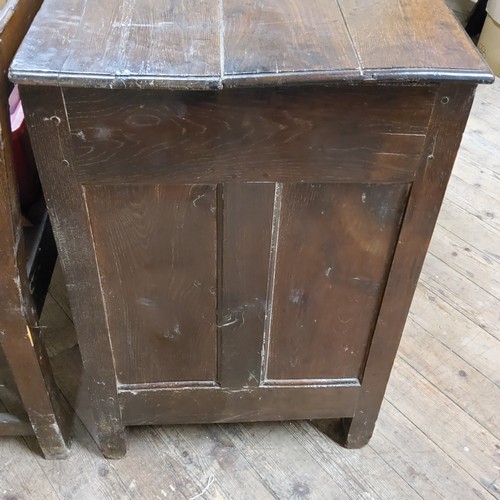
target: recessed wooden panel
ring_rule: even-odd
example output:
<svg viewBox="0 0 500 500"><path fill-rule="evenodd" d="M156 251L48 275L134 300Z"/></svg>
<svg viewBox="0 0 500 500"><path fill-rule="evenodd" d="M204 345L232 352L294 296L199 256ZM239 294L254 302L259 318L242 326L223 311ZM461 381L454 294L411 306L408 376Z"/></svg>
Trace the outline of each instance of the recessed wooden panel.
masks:
<svg viewBox="0 0 500 500"><path fill-rule="evenodd" d="M311 184L283 184L281 191L281 201L277 207L279 224L275 229L275 268L274 281L270 287L266 369L264 374L269 383L288 380L292 383L325 382L332 379L359 378L377 315L407 198L409 185Z"/></svg>
<svg viewBox="0 0 500 500"><path fill-rule="evenodd" d="M108 323L119 382L127 384L192 381L215 381L217 377L216 282L216 186L199 185L151 186L86 186L85 191Z"/></svg>
<svg viewBox="0 0 500 500"><path fill-rule="evenodd" d="M74 165L79 180L84 183L150 183L154 184L240 182L411 182L421 161L421 155L430 112L433 106L435 89L428 87L369 87L353 86L348 88L326 87L306 88L229 90L222 92L169 92L114 90L83 91L79 89L65 89L64 94L71 128L74 151Z"/></svg>

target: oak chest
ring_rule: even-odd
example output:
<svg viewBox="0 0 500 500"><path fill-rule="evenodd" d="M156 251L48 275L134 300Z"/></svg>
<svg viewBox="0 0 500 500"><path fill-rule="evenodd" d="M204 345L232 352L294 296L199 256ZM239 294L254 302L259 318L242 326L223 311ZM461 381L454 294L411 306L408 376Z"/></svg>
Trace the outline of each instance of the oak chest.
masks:
<svg viewBox="0 0 500 500"><path fill-rule="evenodd" d="M358 0L222 0L148 1L46 0L12 67L10 77L21 85L33 143L66 277L101 448L108 457L125 454L125 425L266 420L345 418L346 446L364 446L372 433L407 314L472 101L475 85L493 78L468 38L440 0L389 0L375 3Z"/></svg>

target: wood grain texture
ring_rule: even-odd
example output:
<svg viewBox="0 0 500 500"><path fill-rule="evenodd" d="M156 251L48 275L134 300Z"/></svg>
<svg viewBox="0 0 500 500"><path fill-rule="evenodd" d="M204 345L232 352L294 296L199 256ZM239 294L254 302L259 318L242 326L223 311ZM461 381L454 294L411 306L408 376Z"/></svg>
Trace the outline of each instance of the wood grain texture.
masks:
<svg viewBox="0 0 500 500"><path fill-rule="evenodd" d="M409 420L422 431L457 464L462 468L464 475L470 475L478 482L476 488L488 499L492 494L493 498L499 498L498 479L498 467L500 462L498 454L499 439L497 435L493 435L464 411L459 411L459 407L423 376L405 362L397 360L395 366L395 375L389 388L386 398L393 406L397 406L400 412L406 415Z"/></svg>
<svg viewBox="0 0 500 500"><path fill-rule="evenodd" d="M484 62L465 32L447 6L442 1L416 0L378 0L370 2L369 8L364 0L338 0L359 58L365 78L379 80L408 79L468 79L482 81L492 81L491 76L488 77Z"/></svg>
<svg viewBox="0 0 500 500"><path fill-rule="evenodd" d="M285 184L282 190L278 219L279 235L276 242L275 271L270 312L265 383L308 383L346 378L360 379L375 323L406 203L409 186L402 184L392 185L336 184Z"/></svg>
<svg viewBox="0 0 500 500"><path fill-rule="evenodd" d="M259 80L264 79L271 73L277 76L287 72L287 78L292 78L291 73L299 73L293 77L301 77L300 73L317 72L329 72L337 77L352 78L360 77L360 70L358 60L349 39L347 28L336 3L329 0L313 0L306 3L300 0L289 0L282 2L274 0L223 0L224 18L223 24L224 36L224 76L225 80L235 77L239 79L244 75L251 76Z"/></svg>
<svg viewBox="0 0 500 500"><path fill-rule="evenodd" d="M18 194L15 176L8 103L9 83L6 77L7 69L41 2L20 0L12 0L2 6L0 13L0 162L0 233L2 237L0 244L0 349L4 353L1 357L0 396L12 416L3 415L0 424L0 432L12 434L18 431L22 434L34 433L44 455L48 458L62 458L68 454L69 414L55 385L44 346L39 335L37 314L32 293L45 295L52 267L47 262L45 281L34 291L30 285L36 285L36 281L31 282L28 273Z"/></svg>
<svg viewBox="0 0 500 500"><path fill-rule="evenodd" d="M473 99L475 87L469 86L443 85L438 93L430 125L427 148L429 152L424 166L420 171L412 189L383 299L363 377L362 390L358 407L352 420L348 422L347 439L347 446L356 447L364 445L371 436L391 369L392 361L395 357L406 318L444 195L462 136Z"/></svg>
<svg viewBox="0 0 500 500"><path fill-rule="evenodd" d="M53 1L48 9L46 4L38 13L30 28L29 33L24 39L19 50L23 52L22 64L27 70L20 80L30 80L34 77L38 81L52 80L56 82L61 68L69 53L74 31L78 29L85 5L81 0L68 0L64 2ZM13 68L19 63L14 59L11 66Z"/></svg>
<svg viewBox="0 0 500 500"><path fill-rule="evenodd" d="M114 2L105 5L95 0L74 0L62 4L56 0L48 0L37 17L33 31L33 38L28 38L20 50L28 57L22 64L30 68L22 80L34 78L45 83L51 80L67 84L69 80L79 81L79 85L113 87L134 86L180 88L216 88L220 83L219 12L217 0L189 0L182 2L171 0L160 3L153 0ZM18 59L11 71L16 72L20 65ZM34 57L38 53L44 54L39 62ZM187 79L192 81L186 86Z"/></svg>
<svg viewBox="0 0 500 500"><path fill-rule="evenodd" d="M440 267L441 260L433 255L429 255L426 270L422 275L422 281L428 289L451 304L474 323L482 328L499 341L500 337L499 311L497 307L497 298L480 285L475 283L470 286L470 293L465 293L467 287L462 283L460 274L448 267L441 270L438 275L437 269ZM461 289L462 293L452 293L451 291L456 288Z"/></svg>
<svg viewBox="0 0 500 500"><path fill-rule="evenodd" d="M202 89L252 85L383 80L388 81L414 79L436 81L450 78L475 82L492 82L493 76L442 0L380 0L367 4L361 1L312 0L306 3L296 0L196 0L156 2L152 0L114 0L104 5L97 0L72 0L62 4L56 0L46 0L32 30L16 58L9 74L17 82L83 87Z"/></svg>
<svg viewBox="0 0 500 500"><path fill-rule="evenodd" d="M498 401L498 385L488 379L458 356L452 354L449 349L444 346L436 338L410 319L411 324L406 333L406 341L400 350L400 357L417 371L430 373L426 379L436 387L445 387L449 398L463 409L475 420L481 423L483 427L493 435L497 435L500 427L500 417L496 408ZM468 392L468 387L482 387L482 398L464 398L464 392ZM434 367L438 364L438 360L447 360L441 367L430 372L429 367ZM496 354L500 354L497 347Z"/></svg>
<svg viewBox="0 0 500 500"><path fill-rule="evenodd" d="M93 0L87 0L78 28L73 35L68 57L60 70L61 74L74 74L87 73L107 77L110 87L121 87L134 81L139 86L144 83L153 88L156 81L160 87L168 87L185 86L186 76L191 80L190 88L218 87L219 83L220 62L219 57L219 12L217 0L192 0L159 2L155 0L128 0L106 4Z"/></svg>
<svg viewBox="0 0 500 500"><path fill-rule="evenodd" d="M426 426L417 426L412 420L411 412L401 412L398 407L386 400L383 407L383 412L378 420L377 431L372 438L371 445L387 462L390 468L406 481L421 498L434 497L489 498L487 486L478 481L482 477L469 474L470 469L464 469L446 452L432 440L428 438ZM401 390L402 399L406 399L409 391L395 381L394 385L398 384ZM419 412L423 413L419 398L414 403ZM424 394L427 400L432 399Z"/></svg>
<svg viewBox="0 0 500 500"><path fill-rule="evenodd" d="M446 345L459 356L496 385L500 387L500 375L497 368L500 351L499 341L464 315L460 313L450 304L426 286L421 282L421 286L417 289L410 312L409 317L417 326L422 328L435 338L442 341L442 335L446 336ZM469 342L465 336L455 336L448 333L459 329L466 329L475 342ZM427 272L425 266L422 273Z"/></svg>
<svg viewBox="0 0 500 500"><path fill-rule="evenodd" d="M223 211L221 232L222 244L221 281L219 285L221 304L219 311L220 345L220 386L229 388L254 387L260 384L262 349L265 323L270 262L271 237L273 221L273 210L275 203L275 185L271 183L225 183L223 189Z"/></svg>
<svg viewBox="0 0 500 500"><path fill-rule="evenodd" d="M22 93L23 102L27 110L26 117L41 178L48 202L48 207L72 305L72 310L80 332L80 347L85 354L86 367L93 382L90 392L91 399L94 403L96 425L100 430L101 445L103 452L111 456L122 456L125 452L124 430L117 395L117 384L98 272L94 254L94 245L88 221L88 215L81 186L76 181L72 172L72 157L68 124L66 120L66 113L60 89L23 88ZM62 217L67 211L71 218ZM78 255L78 259L72 259L71 255Z"/></svg>
<svg viewBox="0 0 500 500"><path fill-rule="evenodd" d="M431 87L354 87L319 87L304 89L254 89L219 92L175 93L65 89L64 96L69 116L76 171L79 181L116 184L140 182L147 183L217 183L222 181L309 182L333 181L366 182L409 182L414 178L422 149L435 90Z"/></svg>
<svg viewBox="0 0 500 500"><path fill-rule="evenodd" d="M317 458L305 451L293 433L288 432L289 425L283 425L275 423L265 426L261 424L239 425L225 425L220 427L225 437L233 442L236 449L249 457L253 466L272 489L275 499L291 498L295 499L306 498L345 498L353 496L351 491L340 484L339 475L331 474L318 465ZM296 468L296 464L300 464L300 473ZM261 448L266 449L266 453L261 453Z"/></svg>
<svg viewBox="0 0 500 500"><path fill-rule="evenodd" d="M85 186L85 196L90 218L101 282L118 381L123 384L202 381L215 383L217 379L217 338L216 315L217 302L216 187L201 185L155 186L92 186Z"/></svg>
<svg viewBox="0 0 500 500"><path fill-rule="evenodd" d="M119 392L120 402L123 407L123 421L128 425L152 425L194 423L211 423L286 420L300 420L308 418L326 418L332 415L351 415L355 409L360 387L355 384L334 387L292 387L288 388L260 387L238 390L204 387L175 388L123 389Z"/></svg>
<svg viewBox="0 0 500 500"><path fill-rule="evenodd" d="M67 460L53 464L31 452L22 438L2 438L0 442L0 491L6 496L52 499L70 497L100 499L129 498L189 498L202 492L212 474L214 478L204 497L244 500L275 498L330 498L332 491L342 498L422 499L449 498L498 498L500 484L498 478L499 457L495 450L500 444L483 425L484 412L469 415L470 408L500 407L500 389L493 399L490 389L483 395L481 374L500 386L498 365L500 342L472 319L456 308L458 297L468 296L479 315L492 306L476 296L478 287L489 288L475 272L481 254L495 261L500 235L492 226L498 220L481 214L486 211L497 212L500 189L488 199L494 203L487 206L480 194L499 187L500 179L497 175L486 185L469 184L473 196L463 197L464 179L476 176L476 160L481 158L481 166L499 174L500 146L497 115L500 104L500 81L479 89L429 251L438 255L427 272L427 261L424 266L427 284L419 283L400 348L406 360L413 360L413 368L400 355L393 371L374 435L367 446L357 451L343 449L307 422L290 422L186 425L157 427L131 427L127 433L129 454L119 461L104 460L81 425L76 425L71 455ZM64 281L57 272L50 291L63 308L44 306L44 335L52 339L72 336L72 325L67 319ZM455 251L465 259L471 253L479 258L470 260L468 276L460 273L452 255L441 258L447 247L439 248L442 228L465 241L463 246ZM420 326L447 350L438 347L439 356L426 356L429 350L420 348L418 341L423 333ZM69 380L76 370L76 363L70 359L59 380ZM50 352L58 351L64 342L57 340L57 345L49 345ZM89 404L82 401L79 410L90 410ZM435 292L426 287L432 276ZM438 293L444 284L447 298ZM499 310L499 294L494 311ZM464 145L471 154L464 155Z"/></svg>
<svg viewBox="0 0 500 500"><path fill-rule="evenodd" d="M439 26L418 10L432 7L429 0L389 5L378 1L359 14L369 20L370 8L384 9L388 16L379 42L377 66L363 65L365 47L357 46L356 32L369 29L336 1L314 0L307 7L295 0L221 1L187 2L114 1L105 8L94 0L87 0L56 77L40 90L26 89L31 127L36 137L60 246L68 246L62 260L71 286L85 282L83 302L71 291L98 436L106 454L117 457L124 453L123 425L346 417L348 447L366 445L375 423L417 279L437 215L472 96L473 83L492 79L477 53L449 17L443 22L453 47L438 43ZM22 50L11 73L31 84L43 81L36 69L22 67ZM447 65L458 54L464 55L461 68ZM268 355L269 365L256 374L263 354ZM85 326L93 311L97 327ZM430 45L421 23L433 32ZM53 84L61 86L61 95L50 92ZM412 44L403 45L406 27ZM404 46L404 56L393 47ZM452 78L453 84L435 83Z"/></svg>
<svg viewBox="0 0 500 500"><path fill-rule="evenodd" d="M348 443L363 442L375 420L366 420L369 410L376 416L395 350L385 349L373 359L371 340L384 289L410 184L423 175L423 145L431 155L427 128L434 105L448 106L450 95L438 103L435 86L354 86L299 89L257 89L180 93L149 91L63 89L63 103L68 122L59 122L61 111L40 115L64 134L61 179L71 170L71 186L85 203L84 216L74 223L89 232L96 261L82 264L79 276L96 275L99 285L93 307L104 307L105 327L97 340L114 351L101 374L113 383L116 372L118 400L125 424L234 421L289 418L351 416L359 395L370 394L355 410L363 413L362 429L355 429ZM397 300L411 299L412 282L403 271ZM259 374L263 332L270 365ZM391 347L396 349L402 325L396 316ZM119 439L105 428L107 440ZM183 249L183 260L175 257L175 250ZM66 206L60 205L57 212L64 218ZM411 246L410 256L424 257ZM308 335L301 335L300 324L305 325ZM160 338L164 326L168 342ZM338 288L327 288L333 278ZM191 194L189 186L202 190ZM265 380L270 387L258 387Z"/></svg>

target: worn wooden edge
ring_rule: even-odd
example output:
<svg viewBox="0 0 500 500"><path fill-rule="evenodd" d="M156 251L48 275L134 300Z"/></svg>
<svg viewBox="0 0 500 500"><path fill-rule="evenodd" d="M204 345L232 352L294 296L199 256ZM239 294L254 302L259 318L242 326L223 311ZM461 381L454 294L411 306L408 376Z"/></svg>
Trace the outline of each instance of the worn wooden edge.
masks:
<svg viewBox="0 0 500 500"><path fill-rule="evenodd" d="M2 224L2 247L6 251L0 250L0 268L2 300L0 318L0 346L5 354L12 382L19 397L19 403L6 405L9 412L16 410L15 405L24 407L23 416L19 417L19 411L9 417L3 414L0 434L17 435L35 434L45 458L62 458L67 455L69 443L69 414L63 406L60 396L54 384L47 356L39 335L37 325L38 318L35 310L26 266L27 262L21 220L20 208L14 174L7 97L10 85L6 77L7 69L41 2L37 0L9 0L2 9L0 23L1 36L0 45L0 93L2 97L0 112L2 146L0 157L0 190L2 198L0 205Z"/></svg>
<svg viewBox="0 0 500 500"><path fill-rule="evenodd" d="M1 80L8 84L7 70L24 37L28 31L32 21L42 4L42 0L8 0L0 11L0 59L2 67Z"/></svg>
<svg viewBox="0 0 500 500"><path fill-rule="evenodd" d="M397 352L407 317L450 176L460 144L474 96L476 84L461 85L443 83L438 90L433 111L430 118L427 149L428 153L422 159L422 166L412 187L382 301L365 366L361 386L361 393L354 417L344 420L345 447L350 448L359 448L366 445L372 434ZM421 249L415 253L413 249L416 244Z"/></svg>
<svg viewBox="0 0 500 500"><path fill-rule="evenodd" d="M455 69L436 69L400 68L360 70L356 69L345 69L330 71L308 71L265 73L249 73L227 74L222 78L215 75L211 77L199 76L165 75L149 76L129 74L91 74L33 71L22 70L11 67L9 71L9 77L12 82L25 85L40 85L83 88L113 88L173 90L221 90L225 88L241 88L255 86L287 85L326 84L373 82L394 83L411 82L429 84L452 80L458 82L482 84L494 83L495 75L490 71L484 71Z"/></svg>
<svg viewBox="0 0 500 500"><path fill-rule="evenodd" d="M107 325L104 315L104 305L100 298L99 272L94 259L92 235L89 230L82 232L81 228L86 226L82 222L87 216L86 200L73 176L72 169L68 171L64 159L70 167L73 163L70 145L70 132L61 89L53 87L41 88L32 87L21 87L21 96L30 112L26 114L26 120L38 166L43 188L47 195L47 206L66 279L67 288L72 306L73 315L80 328L91 330L87 335L80 335L81 339L88 338L88 342L80 342L81 349L86 352L87 370L90 376L88 381L97 424L100 431L100 445L105 456L115 458L122 457L126 451L125 438L118 401L114 365ZM62 224L55 205L63 200L68 205L67 210L72 216ZM77 266L68 266L71 250L81 256ZM83 281L78 274L79 269L84 269L87 274ZM61 196L53 197L53 190L60 190ZM50 120L51 115L58 117L59 121ZM87 299L77 302L75 297L83 297ZM92 318L91 324L87 318Z"/></svg>
<svg viewBox="0 0 500 500"><path fill-rule="evenodd" d="M325 71L321 70L317 71L274 72L264 73L238 73L226 74L222 80L222 88L241 88L253 86L297 85L323 83L335 83L358 82L363 81L363 73L358 69L340 69Z"/></svg>
<svg viewBox="0 0 500 500"><path fill-rule="evenodd" d="M431 83L435 83L451 81L457 82L476 84L492 84L495 80L495 75L490 71L451 69L442 70L410 68L393 68L387 69L384 68L380 69L372 69L364 71L364 80L373 80L379 82L409 82L414 81Z"/></svg>
<svg viewBox="0 0 500 500"><path fill-rule="evenodd" d="M213 90L222 88L221 80L218 75L210 76L157 75L153 76L147 76L136 74L106 74L58 72L50 71L32 71L18 70L12 65L9 70L9 79L13 82L21 85L39 85L82 88L133 89L191 90Z"/></svg>
<svg viewBox="0 0 500 500"><path fill-rule="evenodd" d="M124 425L165 425L182 424L188 421L192 424L267 421L279 421L329 418L333 415L351 417L355 412L360 392L360 386L346 385L337 388L333 398L331 387L258 387L245 391L205 387L195 387L175 389L166 389L119 390L119 398ZM197 411L186 411L187 401L197 401ZM241 398L235 400L235 395L241 392ZM230 409L228 401L232 401Z"/></svg>

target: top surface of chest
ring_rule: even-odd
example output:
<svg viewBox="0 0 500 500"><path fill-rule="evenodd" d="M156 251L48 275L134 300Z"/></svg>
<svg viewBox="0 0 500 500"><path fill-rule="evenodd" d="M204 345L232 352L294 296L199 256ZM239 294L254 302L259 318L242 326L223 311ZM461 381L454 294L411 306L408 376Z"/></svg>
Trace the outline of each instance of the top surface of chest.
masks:
<svg viewBox="0 0 500 500"><path fill-rule="evenodd" d="M11 67L11 78L16 82L83 87L120 87L198 89L270 84L349 81L435 81L449 79L477 82L491 81L493 77L476 50L442 0L381 0L369 2L362 0L186 0L111 0L104 2L97 0L46 0Z"/></svg>

